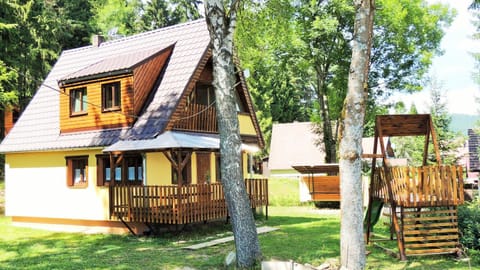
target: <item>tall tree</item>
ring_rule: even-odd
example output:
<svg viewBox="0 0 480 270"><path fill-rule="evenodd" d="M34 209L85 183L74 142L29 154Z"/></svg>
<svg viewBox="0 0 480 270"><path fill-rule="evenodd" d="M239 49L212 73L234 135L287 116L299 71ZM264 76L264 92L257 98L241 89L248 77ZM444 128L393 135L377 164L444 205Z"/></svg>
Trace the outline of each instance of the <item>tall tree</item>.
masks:
<svg viewBox="0 0 480 270"><path fill-rule="evenodd" d="M0 58L10 70L15 72L15 81L9 84L8 91L16 91L18 94L18 98L20 109L26 105L37 89L39 84L50 70L51 66L56 59L61 49L61 45L58 41L64 34L64 26L61 20L57 15L54 2L28 0L30 1L7 1L4 9L0 10L1 18L7 22L15 24L15 27L7 31L2 32L0 47Z"/></svg>
<svg viewBox="0 0 480 270"><path fill-rule="evenodd" d="M142 0L103 0L101 1L92 1L93 9L95 15L92 19L92 23L95 28L99 29L102 34L107 35L107 38L115 38L119 36L124 36L140 32L142 24L141 21Z"/></svg>
<svg viewBox="0 0 480 270"><path fill-rule="evenodd" d="M252 72L252 76L249 81L257 105L260 98L270 91L281 94L287 91L305 91L300 97L314 97L315 104L304 102L307 98L300 98L296 107L308 107L306 111L311 119L318 119L323 133L322 143L328 154L327 162L336 162L336 157L338 125L345 96L351 51L353 9L349 0L302 0L296 1L282 0L258 1L248 10L242 14L239 30L246 33L238 35L239 52L243 62L257 70L273 59L278 62L279 56L294 60L286 61L290 69L278 69L276 63L268 66L273 74ZM434 55L440 53L439 46L443 33L443 28L451 22L452 11L439 4L428 4L422 0L379 0L375 26L374 45L372 49L371 73L369 75L369 95L365 129L371 133L375 114L383 109L377 107L394 91L417 91L422 83L422 76L428 68ZM289 78L301 78L287 90L280 88L272 83L286 73ZM252 40L259 41L255 51L241 45L245 42L250 44ZM278 115L271 110L271 122L281 121ZM290 111L288 103L284 103L280 100L283 111ZM275 27L273 22L277 22L287 31L275 31L283 28ZM290 42L284 42L287 36L292 38ZM282 26L289 23L290 29Z"/></svg>
<svg viewBox="0 0 480 270"><path fill-rule="evenodd" d="M242 0L205 0L205 7L206 18L211 38L213 61L213 73L214 77L213 84L215 90L217 114L220 136L220 147L221 163L222 185L225 191L225 196L229 213L232 219L233 231L235 241L237 260L237 266L244 268L252 267L260 257L261 253L253 215L249 205L249 201L242 175L241 164L241 141L235 103L235 74L233 41L238 9Z"/></svg>
<svg viewBox="0 0 480 270"><path fill-rule="evenodd" d="M202 1L196 0L150 0L145 3L144 7L144 11L142 16L143 26L145 30L151 30L166 26L173 25L183 22L194 20L200 18L199 7Z"/></svg>
<svg viewBox="0 0 480 270"><path fill-rule="evenodd" d="M242 60L243 67L250 71L251 77L247 79L248 84L257 109L257 114L264 137L269 146L272 122L286 123L296 121L309 121L312 109L311 85L304 79L310 77L309 70L304 67L310 64L303 59L297 50L299 41L293 22L286 18L292 18L295 11L289 0L272 0L262 3L247 0L245 9L240 13L240 22L237 28L235 40L239 55Z"/></svg>
<svg viewBox="0 0 480 270"><path fill-rule="evenodd" d="M70 49L88 45L90 42L90 37L95 31L91 23L91 19L94 15L92 5L89 0L57 0L53 2L53 6L59 17L64 28L63 34L58 41L62 45L62 49Z"/></svg>
<svg viewBox="0 0 480 270"><path fill-rule="evenodd" d="M430 81L430 105L429 107L436 133L442 162L446 164L454 164L457 160L456 153L457 155L457 149L464 143L455 138L455 134L450 129L451 117L448 110L446 99L442 92L442 84L434 75ZM435 157L434 153L430 153L431 158L434 162Z"/></svg>
<svg viewBox="0 0 480 270"><path fill-rule="evenodd" d="M348 90L343 110L342 132L341 136L340 147L341 205L341 261L342 269L365 269L365 246L363 228L363 214L361 168L361 163L363 128L368 91L368 78L372 40L375 5L375 0L354 0L355 15L350 72L348 79Z"/></svg>

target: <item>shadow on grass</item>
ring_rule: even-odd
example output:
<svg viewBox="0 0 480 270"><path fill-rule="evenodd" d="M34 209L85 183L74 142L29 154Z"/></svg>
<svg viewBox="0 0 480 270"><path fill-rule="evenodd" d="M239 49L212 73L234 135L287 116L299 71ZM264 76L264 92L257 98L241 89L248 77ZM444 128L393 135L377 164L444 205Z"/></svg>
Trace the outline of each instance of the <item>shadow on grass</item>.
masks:
<svg viewBox="0 0 480 270"><path fill-rule="evenodd" d="M340 228L339 217L333 216L324 216L307 214L300 216L297 212L290 215L283 214L278 216L273 215L269 217L268 221L265 221L265 225L272 226L280 228L280 230L259 236L262 250L265 259L290 260L301 263L307 263L315 265L319 265L329 258L334 258L338 257L340 253L339 240L339 232Z"/></svg>

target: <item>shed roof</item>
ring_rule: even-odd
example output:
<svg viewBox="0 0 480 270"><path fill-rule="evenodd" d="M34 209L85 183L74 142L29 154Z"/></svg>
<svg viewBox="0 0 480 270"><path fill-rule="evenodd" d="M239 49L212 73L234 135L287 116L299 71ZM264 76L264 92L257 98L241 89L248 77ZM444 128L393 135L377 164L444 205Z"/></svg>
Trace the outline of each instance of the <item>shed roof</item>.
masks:
<svg viewBox="0 0 480 270"><path fill-rule="evenodd" d="M98 47L90 46L64 51L13 128L0 145L0 152L14 152L41 151L108 146L121 139L137 140L142 139L152 139L163 131L184 90L187 86L201 60L207 54L210 38L204 19L164 28L103 43ZM60 127L59 98L60 92L58 81L64 79L87 75L96 72L103 72L123 66L127 66L139 59L133 59L115 64L113 59L119 59L133 52L149 52L170 46L175 44L161 82L158 86L152 99L132 128L112 129L60 134Z"/></svg>

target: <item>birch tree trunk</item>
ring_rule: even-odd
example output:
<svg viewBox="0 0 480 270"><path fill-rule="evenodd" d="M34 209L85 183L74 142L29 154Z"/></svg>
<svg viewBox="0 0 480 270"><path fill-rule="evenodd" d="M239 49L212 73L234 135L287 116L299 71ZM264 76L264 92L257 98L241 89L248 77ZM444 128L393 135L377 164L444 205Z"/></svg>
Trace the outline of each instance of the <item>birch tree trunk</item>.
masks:
<svg viewBox="0 0 480 270"><path fill-rule="evenodd" d="M236 249L237 261L237 266L241 268L248 268L254 265L261 256L261 253L254 220L244 182L241 164L241 140L234 96L235 86L235 71L233 59L233 37L236 21L236 13L242 0L205 0L205 11L208 28L210 33L213 52L213 85L215 90L218 125L219 127L222 183L225 193L229 213L232 223Z"/></svg>
<svg viewBox="0 0 480 270"><path fill-rule="evenodd" d="M368 78L374 11L374 0L354 0L355 9L354 38L352 48L352 57L348 82L348 90L343 109L343 131L341 132L340 151L341 202L341 269L357 270L365 268L366 261L365 256L365 243L363 229L363 213L361 167L361 143L363 135L363 129L368 89Z"/></svg>

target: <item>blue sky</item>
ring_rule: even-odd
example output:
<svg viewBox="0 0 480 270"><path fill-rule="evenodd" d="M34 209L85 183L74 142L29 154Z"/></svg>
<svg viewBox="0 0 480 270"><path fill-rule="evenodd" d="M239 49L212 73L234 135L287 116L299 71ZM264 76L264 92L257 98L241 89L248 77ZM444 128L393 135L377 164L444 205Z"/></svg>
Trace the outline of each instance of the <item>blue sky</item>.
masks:
<svg viewBox="0 0 480 270"><path fill-rule="evenodd" d="M480 97L480 86L476 85L471 77L474 70L474 61L470 53L473 52L480 52L480 41L471 40L471 35L474 33L475 29L471 22L473 17L468 9L471 0L427 0L431 3L438 2L444 3L449 5L457 10L457 15L451 25L446 31L446 34L441 43L441 48L445 52L442 56L434 58L429 74L435 76L442 86L442 90L450 113L458 113L476 115L480 114L479 110L480 106L475 103L475 97ZM417 109L421 112L428 112L429 96L428 86L422 92L410 95L396 95L395 99L400 98L406 102L408 107L411 102L415 102Z"/></svg>

